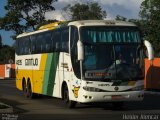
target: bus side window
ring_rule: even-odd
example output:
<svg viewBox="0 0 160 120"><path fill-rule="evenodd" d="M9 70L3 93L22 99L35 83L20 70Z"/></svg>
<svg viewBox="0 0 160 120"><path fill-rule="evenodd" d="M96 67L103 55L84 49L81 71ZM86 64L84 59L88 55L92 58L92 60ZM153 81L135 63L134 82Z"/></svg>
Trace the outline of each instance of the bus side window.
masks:
<svg viewBox="0 0 160 120"><path fill-rule="evenodd" d="M80 66L79 68L80 64L79 66L79 61L77 61L77 47L78 35L78 31L77 27L73 26L69 27L71 28L70 31L71 29L70 34L71 38L70 39L70 48L71 52L70 50L71 57L71 61L73 66L73 71L77 74L75 74L79 79L80 77Z"/></svg>
<svg viewBox="0 0 160 120"><path fill-rule="evenodd" d="M31 53L34 54L36 53L36 35L33 35L30 37L31 41Z"/></svg>
<svg viewBox="0 0 160 120"><path fill-rule="evenodd" d="M43 34L41 33L37 35L36 44L37 45L36 50L37 53L43 53L44 52L44 48L45 44L44 45L43 41L44 43Z"/></svg>
<svg viewBox="0 0 160 120"><path fill-rule="evenodd" d="M19 55L22 55L23 49L22 45L23 43L22 44L23 40L24 39L20 38L19 43Z"/></svg>
<svg viewBox="0 0 160 120"><path fill-rule="evenodd" d="M63 29L61 33L61 39L62 47L61 51L64 52L69 52L69 27L68 27L64 29Z"/></svg>
<svg viewBox="0 0 160 120"><path fill-rule="evenodd" d="M29 37L25 37L24 40L23 44L24 42L23 46L24 44L23 48L24 46L24 53L22 54L28 55L26 54L30 54L30 41Z"/></svg>
<svg viewBox="0 0 160 120"><path fill-rule="evenodd" d="M53 34L54 34L52 38L53 42L53 47L54 51L58 52L57 51L59 52L61 48L60 43L61 42L60 35L60 30L55 30Z"/></svg>
<svg viewBox="0 0 160 120"><path fill-rule="evenodd" d="M71 31L70 35L71 35L70 43L70 47L71 53L73 57L77 58L77 49L78 35L78 30L75 26L71 26Z"/></svg>
<svg viewBox="0 0 160 120"><path fill-rule="evenodd" d="M20 54L20 50L18 49L20 49L19 42L20 41L19 38L16 40L16 47L15 51L18 56Z"/></svg>
<svg viewBox="0 0 160 120"><path fill-rule="evenodd" d="M52 41L51 36L51 32L49 31L50 32L46 32L44 36L45 46L45 52L51 52L52 48Z"/></svg>
<svg viewBox="0 0 160 120"><path fill-rule="evenodd" d="M29 37L22 37L24 38L20 38L19 43L20 47L19 45L19 53L20 55L24 55L29 54L30 48L30 42Z"/></svg>
<svg viewBox="0 0 160 120"><path fill-rule="evenodd" d="M20 37L19 43L20 47L19 45L19 55L23 55L24 51L24 48L23 45L24 47L23 42L24 42L22 37L21 39Z"/></svg>

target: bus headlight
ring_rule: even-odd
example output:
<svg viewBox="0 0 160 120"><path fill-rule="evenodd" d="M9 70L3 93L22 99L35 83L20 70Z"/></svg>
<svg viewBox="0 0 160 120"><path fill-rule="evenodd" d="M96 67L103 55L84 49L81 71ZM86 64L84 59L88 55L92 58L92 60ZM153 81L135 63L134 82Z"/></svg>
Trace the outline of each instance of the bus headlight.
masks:
<svg viewBox="0 0 160 120"><path fill-rule="evenodd" d="M94 92L106 92L106 91L98 88L85 86L82 88L87 91Z"/></svg>
<svg viewBox="0 0 160 120"><path fill-rule="evenodd" d="M138 86L131 89L134 91L144 90L144 85L140 85L142 86Z"/></svg>

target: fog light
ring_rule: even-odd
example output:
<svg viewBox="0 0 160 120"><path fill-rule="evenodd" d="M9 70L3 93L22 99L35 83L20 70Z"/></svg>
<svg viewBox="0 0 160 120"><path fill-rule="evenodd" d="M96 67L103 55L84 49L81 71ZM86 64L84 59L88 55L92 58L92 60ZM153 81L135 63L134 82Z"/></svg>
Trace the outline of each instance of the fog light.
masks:
<svg viewBox="0 0 160 120"><path fill-rule="evenodd" d="M86 95L84 95L84 98L87 99L89 97Z"/></svg>
<svg viewBox="0 0 160 120"><path fill-rule="evenodd" d="M92 96L89 96L89 99L92 99Z"/></svg>

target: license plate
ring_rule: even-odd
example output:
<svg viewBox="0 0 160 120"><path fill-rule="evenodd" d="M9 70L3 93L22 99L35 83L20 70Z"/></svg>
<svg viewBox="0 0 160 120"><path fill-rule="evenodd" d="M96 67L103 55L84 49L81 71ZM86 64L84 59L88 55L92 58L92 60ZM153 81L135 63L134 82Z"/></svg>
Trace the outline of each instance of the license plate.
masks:
<svg viewBox="0 0 160 120"><path fill-rule="evenodd" d="M112 100L118 100L124 98L120 95L114 95L113 97L112 95Z"/></svg>

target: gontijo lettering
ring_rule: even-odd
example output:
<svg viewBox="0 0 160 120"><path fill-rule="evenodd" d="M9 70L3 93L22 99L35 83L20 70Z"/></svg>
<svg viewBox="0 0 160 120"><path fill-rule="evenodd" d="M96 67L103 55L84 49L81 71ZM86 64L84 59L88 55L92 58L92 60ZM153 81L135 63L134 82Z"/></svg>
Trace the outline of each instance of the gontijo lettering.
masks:
<svg viewBox="0 0 160 120"><path fill-rule="evenodd" d="M25 66L38 66L38 58L33 59L33 58L29 59L25 59Z"/></svg>

